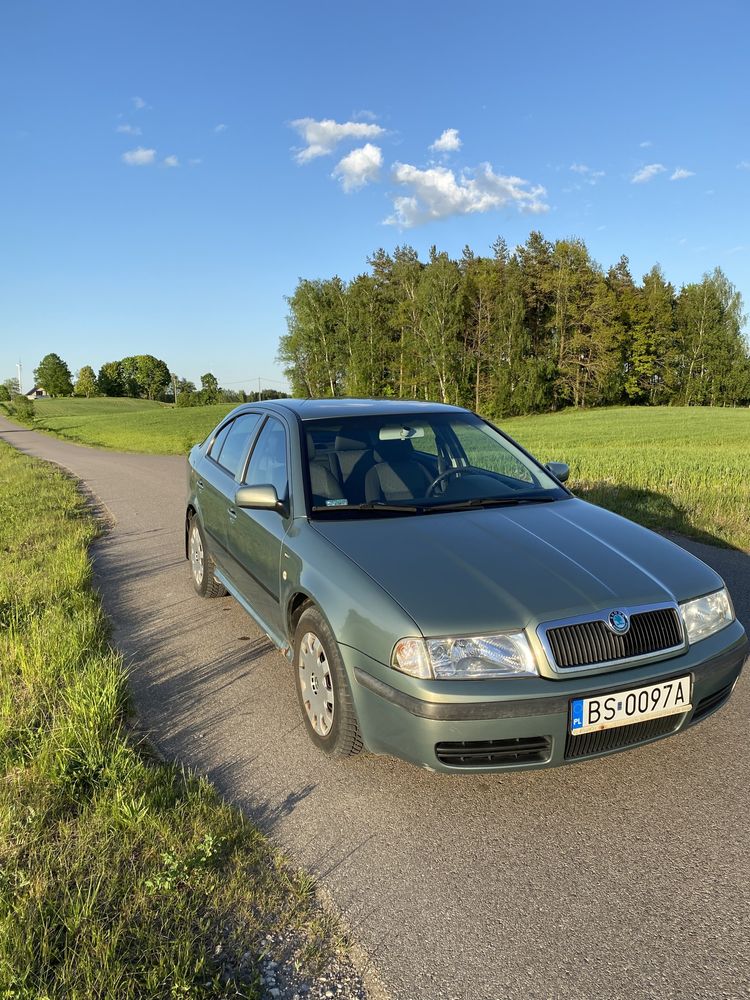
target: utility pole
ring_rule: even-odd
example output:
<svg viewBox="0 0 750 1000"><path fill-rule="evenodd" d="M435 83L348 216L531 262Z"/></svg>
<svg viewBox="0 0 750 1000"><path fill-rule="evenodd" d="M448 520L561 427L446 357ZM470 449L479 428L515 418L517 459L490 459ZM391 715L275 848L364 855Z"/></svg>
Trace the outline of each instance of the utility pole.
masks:
<svg viewBox="0 0 750 1000"><path fill-rule="evenodd" d="M173 371L171 374L172 379L173 395L173 401L176 406L177 399L177 392L176 375Z"/></svg>
<svg viewBox="0 0 750 1000"><path fill-rule="evenodd" d="M258 396L257 398L259 403L261 400L261 377L259 377L258 380Z"/></svg>
<svg viewBox="0 0 750 1000"><path fill-rule="evenodd" d="M20 359L17 364L18 378L18 389L20 395L22 392L22 367Z"/></svg>

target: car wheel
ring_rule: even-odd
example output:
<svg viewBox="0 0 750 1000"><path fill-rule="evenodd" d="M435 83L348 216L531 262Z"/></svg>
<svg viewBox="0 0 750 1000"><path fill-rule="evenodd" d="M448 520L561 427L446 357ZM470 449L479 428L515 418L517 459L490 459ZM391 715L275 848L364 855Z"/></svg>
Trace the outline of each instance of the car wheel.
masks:
<svg viewBox="0 0 750 1000"><path fill-rule="evenodd" d="M363 747L346 673L336 640L321 613L315 607L308 607L301 615L295 632L294 657L297 693L308 734L317 747L334 757L346 757L358 753Z"/></svg>
<svg viewBox="0 0 750 1000"><path fill-rule="evenodd" d="M226 595L227 591L214 577L215 565L206 545L202 528L197 517L193 516L190 520L188 544L188 551L192 577L195 590L201 596L207 598L214 598Z"/></svg>

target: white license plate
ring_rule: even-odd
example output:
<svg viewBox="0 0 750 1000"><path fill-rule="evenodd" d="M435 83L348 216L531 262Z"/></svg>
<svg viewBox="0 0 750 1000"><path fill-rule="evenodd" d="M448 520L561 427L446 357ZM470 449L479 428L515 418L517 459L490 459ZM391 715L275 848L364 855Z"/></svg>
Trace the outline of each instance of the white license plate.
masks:
<svg viewBox="0 0 750 1000"><path fill-rule="evenodd" d="M691 679L689 675L660 683L599 696L572 700L570 730L575 735L599 731L685 712L691 709Z"/></svg>

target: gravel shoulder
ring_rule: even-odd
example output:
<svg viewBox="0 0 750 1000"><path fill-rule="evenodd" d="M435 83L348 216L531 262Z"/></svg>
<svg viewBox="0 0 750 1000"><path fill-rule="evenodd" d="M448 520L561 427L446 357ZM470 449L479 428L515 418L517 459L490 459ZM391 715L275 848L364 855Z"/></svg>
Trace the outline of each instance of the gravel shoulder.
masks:
<svg viewBox="0 0 750 1000"><path fill-rule="evenodd" d="M459 777L429 774L395 760L365 756L333 764L312 749L304 732L287 664L230 597L203 603L192 591L181 545L186 468L183 458L101 452L56 441L0 419L0 436L25 451L56 462L76 475L110 513L114 527L95 548L96 579L119 646L126 656L139 723L162 753L206 774L293 858L319 877L395 1000L602 997L750 997L750 881L747 877L750 758L742 739L750 706L750 681L743 675L732 702L709 720L675 739L601 760L537 773ZM677 539L725 576L741 619L750 623L750 555Z"/></svg>

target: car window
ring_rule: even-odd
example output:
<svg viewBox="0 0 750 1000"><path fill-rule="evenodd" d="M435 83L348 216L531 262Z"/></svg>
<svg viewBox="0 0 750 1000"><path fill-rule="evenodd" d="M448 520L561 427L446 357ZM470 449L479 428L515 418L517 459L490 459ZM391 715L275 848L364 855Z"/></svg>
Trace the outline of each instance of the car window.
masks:
<svg viewBox="0 0 750 1000"><path fill-rule="evenodd" d="M249 446L252 435L260 420L260 415L255 413L249 413L238 416L232 423L218 455L212 454L219 464L233 476L235 476L240 467L241 461Z"/></svg>
<svg viewBox="0 0 750 1000"><path fill-rule="evenodd" d="M532 483L534 479L529 468L521 462L520 458L510 452L508 443L504 448L498 448L484 424L479 426L457 421L452 424L452 429L464 452L469 465L482 469L486 469L526 483Z"/></svg>
<svg viewBox="0 0 750 1000"><path fill-rule="evenodd" d="M285 498L287 491L287 478L286 433L280 421L271 416L264 425L253 448L244 482L248 485L273 485L280 499Z"/></svg>
<svg viewBox="0 0 750 1000"><path fill-rule="evenodd" d="M232 425L233 421L226 423L216 435L207 453L211 457L216 461L226 438Z"/></svg>

